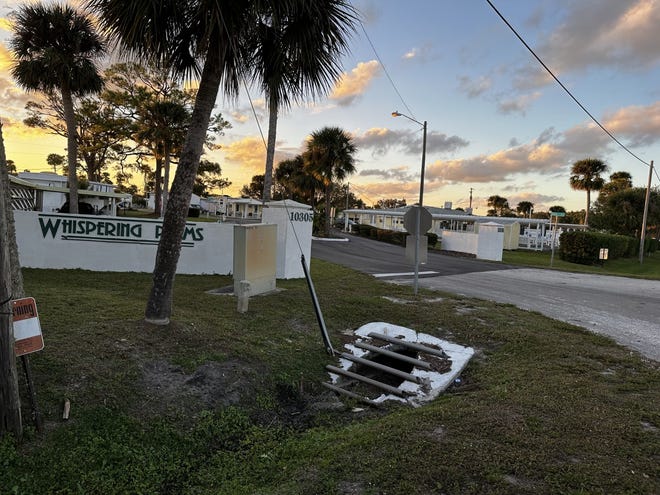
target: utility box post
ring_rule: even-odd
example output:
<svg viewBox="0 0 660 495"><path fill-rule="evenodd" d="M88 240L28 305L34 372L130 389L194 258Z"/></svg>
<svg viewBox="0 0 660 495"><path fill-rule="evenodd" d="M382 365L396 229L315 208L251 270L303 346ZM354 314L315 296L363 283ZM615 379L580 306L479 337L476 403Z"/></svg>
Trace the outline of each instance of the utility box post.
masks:
<svg viewBox="0 0 660 495"><path fill-rule="evenodd" d="M314 214L310 206L290 200L274 201L266 203L262 215L262 223L272 223L277 225L277 239L278 243L277 264L277 279L284 279L301 278L305 277L300 261L301 253L306 258L308 265L311 258L312 232Z"/></svg>
<svg viewBox="0 0 660 495"><path fill-rule="evenodd" d="M235 225L234 230L234 262L233 266L234 292L237 296L247 294L251 296L275 290L276 286L277 231L277 225L271 224L254 224L250 225Z"/></svg>

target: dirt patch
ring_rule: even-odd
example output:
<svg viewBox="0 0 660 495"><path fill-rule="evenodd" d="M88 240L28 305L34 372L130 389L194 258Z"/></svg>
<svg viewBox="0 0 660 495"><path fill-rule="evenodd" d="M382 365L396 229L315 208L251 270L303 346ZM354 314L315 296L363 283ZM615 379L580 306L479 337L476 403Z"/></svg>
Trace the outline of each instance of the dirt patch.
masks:
<svg viewBox="0 0 660 495"><path fill-rule="evenodd" d="M236 359L221 362L209 362L199 366L192 374L186 374L182 368L163 360L147 362L142 367L141 384L152 413L174 413L193 414L205 409L214 409L238 404L245 394L253 390L259 375L258 371L249 365Z"/></svg>

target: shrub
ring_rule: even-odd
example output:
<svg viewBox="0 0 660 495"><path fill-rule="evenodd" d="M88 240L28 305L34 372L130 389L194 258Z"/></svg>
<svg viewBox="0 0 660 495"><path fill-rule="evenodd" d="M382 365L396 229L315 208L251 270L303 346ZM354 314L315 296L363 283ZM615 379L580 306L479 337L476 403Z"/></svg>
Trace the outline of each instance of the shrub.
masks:
<svg viewBox="0 0 660 495"><path fill-rule="evenodd" d="M439 238L440 237L436 234L431 232L427 232L426 235L428 239L428 246L433 247L437 245Z"/></svg>
<svg viewBox="0 0 660 495"><path fill-rule="evenodd" d="M563 232L560 238L560 248L559 250L560 258L570 262L589 265L599 263L600 248L608 248L608 259L614 259L634 256L635 252L639 246L639 241L633 237L586 231Z"/></svg>

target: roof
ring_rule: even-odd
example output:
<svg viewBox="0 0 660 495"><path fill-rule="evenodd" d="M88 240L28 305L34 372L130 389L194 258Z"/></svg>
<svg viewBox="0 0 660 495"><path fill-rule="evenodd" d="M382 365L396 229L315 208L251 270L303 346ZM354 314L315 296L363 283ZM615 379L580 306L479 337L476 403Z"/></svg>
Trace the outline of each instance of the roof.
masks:
<svg viewBox="0 0 660 495"><path fill-rule="evenodd" d="M69 188L65 187L61 187L47 186L35 183L28 180L19 178L10 174L10 183L22 186L27 188L44 191L62 193L66 194L69 193ZM79 189L77 193L81 196L89 196L113 198L131 198L132 194L126 193L106 192L83 189Z"/></svg>
<svg viewBox="0 0 660 495"><path fill-rule="evenodd" d="M507 225L517 223L529 226L532 225L550 225L551 221L547 219L512 217L499 217L471 215L459 210L423 206L432 214L432 218L438 220L448 220L478 223L491 222L495 221L500 224ZM402 217L410 207L402 207L404 208L386 209L379 210L369 209L351 209L345 210L346 213L353 214L388 215L394 217ZM558 222L558 226L569 226L572 228L586 228L582 225Z"/></svg>

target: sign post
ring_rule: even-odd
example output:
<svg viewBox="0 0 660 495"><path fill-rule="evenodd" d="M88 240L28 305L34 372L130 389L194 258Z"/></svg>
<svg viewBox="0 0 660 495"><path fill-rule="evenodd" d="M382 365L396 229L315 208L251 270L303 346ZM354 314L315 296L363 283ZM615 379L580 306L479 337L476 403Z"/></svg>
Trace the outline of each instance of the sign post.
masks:
<svg viewBox="0 0 660 495"><path fill-rule="evenodd" d="M44 345L35 299L30 297L12 301L12 306L15 352L16 356L20 356L27 383L29 399L32 410L36 428L38 432L43 432L43 421L36 400L36 394L32 377L29 361L27 354L42 350Z"/></svg>
<svg viewBox="0 0 660 495"><path fill-rule="evenodd" d="M555 245L557 227L558 223L558 218L566 216L565 212L550 212L551 218L551 224L553 218L555 221L554 225L551 246L551 254L550 267L554 266L553 265Z"/></svg>

